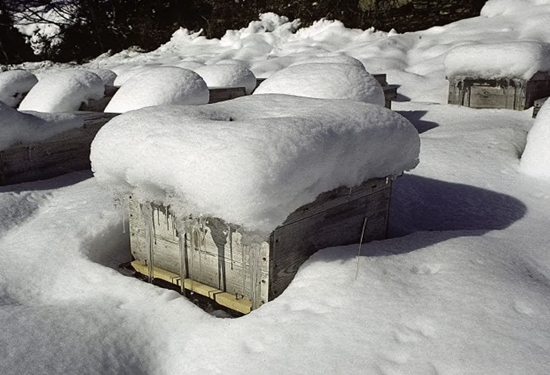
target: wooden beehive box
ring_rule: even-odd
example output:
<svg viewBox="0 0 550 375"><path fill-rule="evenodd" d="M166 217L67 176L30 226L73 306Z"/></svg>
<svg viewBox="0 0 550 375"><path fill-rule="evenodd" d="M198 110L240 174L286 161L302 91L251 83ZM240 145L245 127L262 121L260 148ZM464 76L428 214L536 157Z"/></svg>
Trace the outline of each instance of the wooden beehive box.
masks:
<svg viewBox="0 0 550 375"><path fill-rule="evenodd" d="M101 127L117 114L86 112L78 112L74 114L83 120L83 126L60 133L41 142L15 145L5 150L0 150L0 186L46 179L77 171L90 170L90 146L95 136Z"/></svg>
<svg viewBox="0 0 550 375"><path fill-rule="evenodd" d="M128 200L131 241L131 250L135 260L132 264L136 271L152 279L161 279L186 289L210 298L220 304L242 313L247 313L280 295L290 283L303 263L316 251L323 248L382 239L386 237L392 180L388 178L370 180L354 188L342 187L319 195L315 201L301 207L288 216L285 222L274 230L270 235L263 236L217 218L189 218L183 221L176 219L168 207L154 204L139 204L130 196Z"/></svg>
<svg viewBox="0 0 550 375"><path fill-rule="evenodd" d="M546 97L550 95L550 72L538 72L528 80L514 78L486 79L470 77L450 77L448 103L466 106L474 108L486 108L503 109L524 110L533 106L535 100Z"/></svg>

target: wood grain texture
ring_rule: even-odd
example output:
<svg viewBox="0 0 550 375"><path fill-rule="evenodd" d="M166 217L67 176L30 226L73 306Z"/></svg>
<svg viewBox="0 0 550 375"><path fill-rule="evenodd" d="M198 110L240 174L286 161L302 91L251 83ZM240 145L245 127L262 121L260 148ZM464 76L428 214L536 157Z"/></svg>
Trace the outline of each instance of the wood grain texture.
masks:
<svg viewBox="0 0 550 375"><path fill-rule="evenodd" d="M101 127L116 115L112 114L85 112L75 113L82 118L84 125L80 128L71 129L38 143L26 144L20 144L0 152L0 184L6 185L34 181L51 178L65 174L90 169L90 162L89 158L91 142Z"/></svg>
<svg viewBox="0 0 550 375"><path fill-rule="evenodd" d="M449 90L448 103L453 104L462 105L474 108L503 109L524 110L533 106L535 101L550 95L550 73L538 72L530 80L514 79L478 79L470 77L453 77L449 79Z"/></svg>
<svg viewBox="0 0 550 375"><path fill-rule="evenodd" d="M365 217L367 221L363 242L386 238L391 188L391 181L389 180L383 189L375 189L370 193L360 190L345 197L341 197L325 202L319 207L310 211L311 215L295 221L291 221L275 230L272 234L270 244L273 253L270 271L270 288L269 301L278 296L290 283L300 267L313 253L324 248L359 243Z"/></svg>
<svg viewBox="0 0 550 375"><path fill-rule="evenodd" d="M319 195L315 201L296 210L265 241L240 227L216 218L193 219L191 226L187 221L184 238L185 252L184 278L188 278L236 296L241 296L252 301L253 309L278 296L290 283L301 265L316 251L326 247L359 243L365 217L368 221L364 235L364 242L384 238L386 234L392 181L388 179L373 179L353 188L341 187ZM178 228L182 228L166 206L151 204L140 205L130 196L128 203L131 237L131 247L134 258L142 262L147 262L150 245L154 253L154 266L175 274L181 274L180 250L181 246ZM148 225L154 238L149 245L146 234ZM144 209L152 211L144 214Z"/></svg>

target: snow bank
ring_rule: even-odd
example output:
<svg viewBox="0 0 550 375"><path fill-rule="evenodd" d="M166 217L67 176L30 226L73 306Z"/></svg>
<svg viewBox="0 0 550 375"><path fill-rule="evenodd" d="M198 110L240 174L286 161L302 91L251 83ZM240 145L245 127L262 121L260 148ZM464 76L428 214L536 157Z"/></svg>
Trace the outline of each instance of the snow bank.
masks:
<svg viewBox="0 0 550 375"><path fill-rule="evenodd" d="M212 215L249 228L270 232L298 207L312 201L321 193L343 185L352 187L372 178L397 175L418 165L419 139L416 131L408 121L396 113L379 106L350 101L301 98L282 95L253 95L211 105L194 107L171 106L150 108L131 112L113 119L100 130L92 145L91 157L94 174L101 183L109 186L118 194L132 193L142 200L169 202L181 215L194 214Z"/></svg>
<svg viewBox="0 0 550 375"><path fill-rule="evenodd" d="M103 82L99 76L89 71L77 69L66 70L44 75L23 100L20 105L19 109L43 112L68 112L77 111L80 107L82 103L87 103L90 99L97 100L103 97L105 88Z"/></svg>
<svg viewBox="0 0 550 375"><path fill-rule="evenodd" d="M250 70L239 64L221 63L223 64L208 65L196 68L194 71L202 77L206 83L208 87L245 87L247 94L251 94L254 90L256 86L256 78Z"/></svg>
<svg viewBox="0 0 550 375"><path fill-rule="evenodd" d="M503 15L513 15L521 12L527 8L535 6L546 5L550 5L550 0L488 0L484 6L481 11L481 16L489 18L495 17Z"/></svg>
<svg viewBox="0 0 550 375"><path fill-rule="evenodd" d="M368 73L363 66L335 63L301 63L296 65L292 65L274 74L264 81L253 94L268 94L273 93L327 99L346 99L380 105L384 105L385 100L383 89L373 76Z"/></svg>
<svg viewBox="0 0 550 375"><path fill-rule="evenodd" d="M0 100L11 107L17 107L24 97L38 81L35 75L25 70L10 70L12 71L0 72Z"/></svg>
<svg viewBox="0 0 550 375"><path fill-rule="evenodd" d="M83 126L83 121L70 114L40 114L40 117L36 116L31 113L22 113L0 101L0 150L6 149L18 143L40 142L50 137L70 129Z"/></svg>
<svg viewBox="0 0 550 375"><path fill-rule="evenodd" d="M209 102L209 91L204 81L199 75L192 71L176 67L160 67L143 72L132 77L120 88L106 107L105 112L121 113L140 108L150 106L174 104L184 105L185 104L193 105L206 104Z"/></svg>
<svg viewBox="0 0 550 375"><path fill-rule="evenodd" d="M550 71L550 44L533 42L522 42L485 43L462 45L454 48L448 53L444 61L445 71L448 77L457 76L468 76L486 78L522 78L528 80L538 71Z"/></svg>
<svg viewBox="0 0 550 375"><path fill-rule="evenodd" d="M535 122L528 135L526 148L521 158L520 169L525 173L532 176L550 179L550 100L547 100L537 115Z"/></svg>

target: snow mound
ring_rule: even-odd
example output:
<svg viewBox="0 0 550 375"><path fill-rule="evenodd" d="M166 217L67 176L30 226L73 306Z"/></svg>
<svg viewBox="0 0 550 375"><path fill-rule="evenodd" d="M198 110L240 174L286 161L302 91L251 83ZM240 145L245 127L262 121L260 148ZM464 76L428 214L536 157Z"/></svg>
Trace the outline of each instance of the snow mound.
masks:
<svg viewBox="0 0 550 375"><path fill-rule="evenodd" d="M456 47L449 51L444 61L445 71L448 77L459 76L468 76L484 78L522 78L528 80L538 71L550 71L550 44L533 42L517 41L519 42L485 43L463 45Z"/></svg>
<svg viewBox="0 0 550 375"><path fill-rule="evenodd" d="M245 87L247 94L251 94L254 90L256 86L256 78L252 72L244 66L237 64L221 63L223 64L209 65L196 68L195 72L201 76L209 87Z"/></svg>
<svg viewBox="0 0 550 375"><path fill-rule="evenodd" d="M526 147L521 159L520 168L525 174L550 179L550 100L547 100L537 115L535 122L528 135Z"/></svg>
<svg viewBox="0 0 550 375"><path fill-rule="evenodd" d="M194 70L200 67L203 67L205 64L198 61L181 61L174 65L175 66L186 69L195 71Z"/></svg>
<svg viewBox="0 0 550 375"><path fill-rule="evenodd" d="M327 99L345 99L380 105L383 106L385 102L383 89L373 76L368 73L363 66L337 63L304 63L296 65L292 65L275 73L263 82L253 94L268 94L273 93Z"/></svg>
<svg viewBox="0 0 550 375"><path fill-rule="evenodd" d="M0 101L0 150L4 150L16 144L21 143L39 142L69 129L80 127L83 125L83 121L70 114L39 114L40 117L27 113L22 113L15 109Z"/></svg>
<svg viewBox="0 0 550 375"><path fill-rule="evenodd" d="M11 107L17 107L23 99L24 97L38 81L35 75L25 70L13 70L0 73L0 100Z"/></svg>
<svg viewBox="0 0 550 375"><path fill-rule="evenodd" d="M97 179L121 195L132 193L136 197L144 201L162 201L168 204L181 216L202 214L219 217L231 222L268 233L284 221L289 214L302 205L313 201L321 193L342 186L354 186L372 178L397 175L417 166L420 145L417 131L408 120L396 113L379 106L351 101L313 99L282 95L252 95L224 102L202 106L171 106L148 108L118 116L103 127L93 141L91 154L92 168Z"/></svg>
<svg viewBox="0 0 550 375"><path fill-rule="evenodd" d="M484 6L481 11L481 16L485 17L490 18L503 15L515 15L520 12L530 7L544 5L550 5L550 0L489 0Z"/></svg>
<svg viewBox="0 0 550 375"><path fill-rule="evenodd" d="M99 76L89 71L77 69L72 70L64 70L42 76L38 83L33 87L21 103L19 109L43 112L68 112L77 111L80 107L82 103L88 103L89 99L97 100L103 97L105 88L103 82Z"/></svg>
<svg viewBox="0 0 550 375"><path fill-rule="evenodd" d="M115 79L117 78L117 74L111 70L105 69L86 69L89 71L99 76L103 82L105 86L114 86Z"/></svg>
<svg viewBox="0 0 550 375"><path fill-rule="evenodd" d="M182 105L186 104L191 105L207 104L209 101L209 91L203 79L195 72L181 68L164 66L140 73L132 77L120 88L106 107L105 112L121 113L136 109L150 106L176 104Z"/></svg>

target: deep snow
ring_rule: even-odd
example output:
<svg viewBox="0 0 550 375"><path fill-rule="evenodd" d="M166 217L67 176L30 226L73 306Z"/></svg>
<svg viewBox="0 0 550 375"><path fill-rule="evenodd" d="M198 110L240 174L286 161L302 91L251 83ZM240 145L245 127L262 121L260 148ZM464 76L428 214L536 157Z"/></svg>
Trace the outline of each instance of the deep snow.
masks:
<svg viewBox="0 0 550 375"><path fill-rule="evenodd" d="M345 29L340 23L324 21L292 34L293 25L268 17L271 33L262 32L261 23L253 23L247 30L230 32L220 41L211 41L180 31L161 50L143 55L131 51L95 60L119 73L149 62L176 64L183 59L208 62L237 58L247 61L255 75L270 74L309 56L335 51L347 53L363 62L369 72L387 72L391 83L400 84L400 101L393 108L413 123L421 135L421 162L416 169L395 181L390 222L391 239L362 245L358 276L355 280L357 246L321 250L302 266L294 281L281 296L241 319L216 319L178 295L121 275L110 268L129 258L121 210L89 174L70 175L48 181L0 188L0 373L147 374L337 373L344 374L550 374L550 250L547 239L550 222L550 181L521 174L520 161L533 120L530 111L478 110L443 104L447 87L443 62L447 51L464 41L489 43L524 40L549 42L550 3L546 0L490 0L482 12L483 16L416 33L394 34Z"/></svg>

